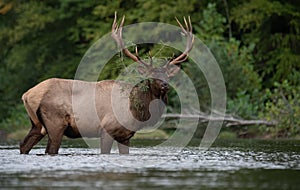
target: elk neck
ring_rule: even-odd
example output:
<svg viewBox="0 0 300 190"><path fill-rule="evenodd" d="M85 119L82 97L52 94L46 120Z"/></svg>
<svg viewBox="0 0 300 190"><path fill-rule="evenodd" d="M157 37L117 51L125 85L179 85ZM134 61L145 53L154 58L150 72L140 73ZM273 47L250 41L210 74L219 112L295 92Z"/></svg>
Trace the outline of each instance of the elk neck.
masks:
<svg viewBox="0 0 300 190"><path fill-rule="evenodd" d="M139 83L134 86L131 91L129 96L130 100L130 110L132 114L137 120L142 121L147 121L151 116L150 112L149 111L149 106L152 100L158 99L162 100L166 105L167 103L167 92L156 89L152 83L153 82L152 80L154 79L145 79ZM157 113L162 113L164 108L162 106L158 106L157 109Z"/></svg>

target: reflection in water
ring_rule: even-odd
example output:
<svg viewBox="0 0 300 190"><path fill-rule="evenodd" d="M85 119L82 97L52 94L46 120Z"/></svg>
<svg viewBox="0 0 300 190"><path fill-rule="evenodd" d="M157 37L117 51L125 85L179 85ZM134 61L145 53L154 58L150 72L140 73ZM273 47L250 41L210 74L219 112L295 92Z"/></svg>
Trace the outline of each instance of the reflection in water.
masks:
<svg viewBox="0 0 300 190"><path fill-rule="evenodd" d="M28 155L20 155L16 146L0 146L0 184L3 188L8 187L12 188L23 187L36 187L51 188L56 187L73 188L100 187L110 189L139 189L160 187L160 189L180 189L189 187L192 189L211 189L215 188L226 189L298 189L300 183L299 179L300 159L300 143L296 141L292 142L288 141L287 142L265 143L260 142L236 144L223 143L216 146L205 152L193 147L187 148L179 154L174 154L176 148L170 147L155 149L150 147L138 148L131 148L131 155L118 155L116 150L110 155L100 155L98 149L80 148L64 148L60 149L60 154L55 156L44 155L44 148L35 149Z"/></svg>

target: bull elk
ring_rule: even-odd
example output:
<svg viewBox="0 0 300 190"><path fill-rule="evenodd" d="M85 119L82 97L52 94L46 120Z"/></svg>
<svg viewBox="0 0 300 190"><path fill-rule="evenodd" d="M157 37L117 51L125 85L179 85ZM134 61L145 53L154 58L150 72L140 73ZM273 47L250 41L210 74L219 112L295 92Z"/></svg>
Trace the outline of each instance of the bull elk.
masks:
<svg viewBox="0 0 300 190"><path fill-rule="evenodd" d="M22 99L32 124L32 127L28 134L20 144L20 154L28 154L32 147L36 144L46 135L48 135L48 142L45 153L48 154L57 154L64 135L70 138L91 137L101 137L100 143L101 153L110 153L112 145L114 140L118 142L119 154L129 154L129 141L136 131L143 127L138 121L147 121L151 116L149 109L152 101L157 100L167 103L167 93L169 89L168 80L180 70L178 66L188 58L188 54L192 49L194 38L190 17L189 16L187 21L184 17L185 27L176 19L182 31L182 33L187 39L186 47L182 54L175 58L171 59L164 65L156 68L152 65L152 60L149 64L138 56L138 49L134 55L125 47L122 37L122 30L125 18L124 15L119 26L117 23L117 14L115 14L111 35L124 54L139 64L138 72L143 75L147 74L148 77L141 82L148 87L146 91L141 89L139 85L135 85L130 89L128 98L119 98L120 111L124 113L130 113L132 117L125 117L125 123L132 125L130 128L124 126L115 115L111 101L112 97L121 97L122 89L129 88L125 81L109 80L105 80L97 82L87 82L83 81L52 78L44 81L38 84L23 94ZM95 96L95 106L98 118L91 118L90 109L85 105L85 101L90 98L88 92L94 88ZM80 103L82 112L78 113L73 110L72 105L74 100ZM162 105L156 104L153 109L156 113L156 117L160 117L162 113ZM138 109L134 104L133 100L141 100L143 103ZM79 87L74 92L72 88L75 85ZM120 106L128 103L128 107ZM100 122L93 122L96 120Z"/></svg>

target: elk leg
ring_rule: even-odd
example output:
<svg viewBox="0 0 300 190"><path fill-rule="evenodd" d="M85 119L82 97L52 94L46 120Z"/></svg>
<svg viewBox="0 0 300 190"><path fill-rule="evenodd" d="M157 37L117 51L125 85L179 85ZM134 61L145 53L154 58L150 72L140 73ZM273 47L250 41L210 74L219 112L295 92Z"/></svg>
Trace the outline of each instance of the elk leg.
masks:
<svg viewBox="0 0 300 190"><path fill-rule="evenodd" d="M31 120L32 126L32 127L28 134L20 144L20 153L23 154L28 154L34 145L35 145L45 136L46 132L41 124L39 124L35 125Z"/></svg>
<svg viewBox="0 0 300 190"><path fill-rule="evenodd" d="M103 131L101 135L101 145L100 143L101 150L101 154L110 154L110 153L112 146L113 142L113 138L105 131Z"/></svg>
<svg viewBox="0 0 300 190"><path fill-rule="evenodd" d="M123 142L118 142L119 155L120 154L129 154L129 140L127 140Z"/></svg>
<svg viewBox="0 0 300 190"><path fill-rule="evenodd" d="M55 120L55 119L50 120L49 118L54 118L52 117L47 117L45 114L43 117L44 125L47 130L48 134L48 142L47 147L45 153L48 154L58 154L58 151L60 147L66 126L58 119Z"/></svg>
<svg viewBox="0 0 300 190"><path fill-rule="evenodd" d="M48 142L47 147L45 153L48 154L58 154L58 151L60 147L62 140L64 132L64 129L62 128L56 128L56 130L52 130L48 131Z"/></svg>

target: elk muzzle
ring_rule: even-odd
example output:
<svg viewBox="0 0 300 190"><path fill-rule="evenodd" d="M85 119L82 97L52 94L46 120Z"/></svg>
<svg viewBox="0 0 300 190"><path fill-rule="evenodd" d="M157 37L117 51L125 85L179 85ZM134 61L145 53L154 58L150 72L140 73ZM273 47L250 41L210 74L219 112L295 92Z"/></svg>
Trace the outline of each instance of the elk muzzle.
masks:
<svg viewBox="0 0 300 190"><path fill-rule="evenodd" d="M161 89L164 91L168 91L169 89L169 84L167 82L163 81L162 81L160 85Z"/></svg>

